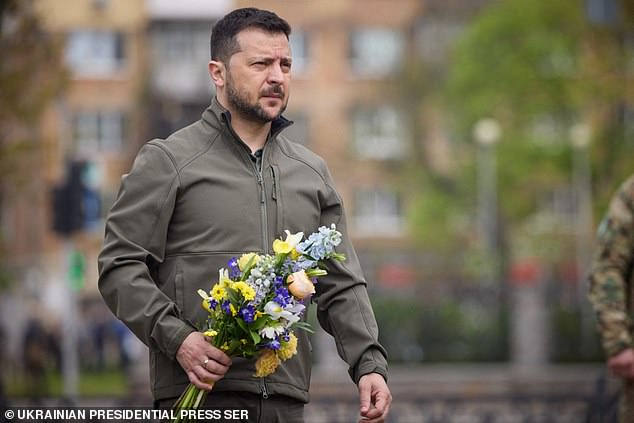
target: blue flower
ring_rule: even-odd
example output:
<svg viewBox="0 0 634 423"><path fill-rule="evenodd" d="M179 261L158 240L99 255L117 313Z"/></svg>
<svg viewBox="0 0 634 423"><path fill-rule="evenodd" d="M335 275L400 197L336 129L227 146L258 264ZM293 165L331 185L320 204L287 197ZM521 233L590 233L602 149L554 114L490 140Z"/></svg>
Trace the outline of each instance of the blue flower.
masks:
<svg viewBox="0 0 634 423"><path fill-rule="evenodd" d="M280 287L275 290L275 297L272 299L278 304L283 307L287 305L291 299L291 295L286 287Z"/></svg>
<svg viewBox="0 0 634 423"><path fill-rule="evenodd" d="M255 313L255 308L252 304L248 304L248 305L240 310L239 313L243 320L247 323L251 323L254 321Z"/></svg>
<svg viewBox="0 0 634 423"><path fill-rule="evenodd" d="M275 350L279 350L281 346L281 344L279 340L278 339L274 339L266 344L266 346L270 349Z"/></svg>
<svg viewBox="0 0 634 423"><path fill-rule="evenodd" d="M226 300L221 304L222 311L223 310L227 315L231 316L232 314L230 301Z"/></svg>
<svg viewBox="0 0 634 423"><path fill-rule="evenodd" d="M297 251L308 256L317 261L325 259L331 256L334 251L335 246L339 245L341 241L341 233L337 231L334 225L329 228L324 226L320 227L318 232L311 234L308 239L301 243L296 247Z"/></svg>
<svg viewBox="0 0 634 423"><path fill-rule="evenodd" d="M273 283L274 289L279 289L277 288L283 287L284 281L283 277L281 276L276 276L274 280L274 285Z"/></svg>
<svg viewBox="0 0 634 423"><path fill-rule="evenodd" d="M228 262L229 272L229 277L234 280L239 278L240 276L240 271L237 258L236 257L232 257Z"/></svg>

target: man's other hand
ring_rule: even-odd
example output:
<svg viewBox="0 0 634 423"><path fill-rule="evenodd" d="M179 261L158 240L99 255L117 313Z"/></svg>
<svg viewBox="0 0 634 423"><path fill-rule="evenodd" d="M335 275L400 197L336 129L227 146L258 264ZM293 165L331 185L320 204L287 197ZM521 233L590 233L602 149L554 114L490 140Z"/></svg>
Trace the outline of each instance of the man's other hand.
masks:
<svg viewBox="0 0 634 423"><path fill-rule="evenodd" d="M361 377L358 384L360 399L360 414L361 416L360 423L384 423L388 414L392 400L392 396L385 380L382 375L375 373L370 373Z"/></svg>

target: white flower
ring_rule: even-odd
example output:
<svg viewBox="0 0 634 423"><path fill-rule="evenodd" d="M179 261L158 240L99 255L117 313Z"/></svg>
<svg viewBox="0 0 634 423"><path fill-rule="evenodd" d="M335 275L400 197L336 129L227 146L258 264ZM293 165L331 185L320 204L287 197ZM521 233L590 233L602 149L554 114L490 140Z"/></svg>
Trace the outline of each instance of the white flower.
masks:
<svg viewBox="0 0 634 423"><path fill-rule="evenodd" d="M283 334L285 330L284 326L280 324L276 324L278 325L271 326L267 326L261 329L259 333L262 336L269 339L274 339L279 335Z"/></svg>
<svg viewBox="0 0 634 423"><path fill-rule="evenodd" d="M281 317L291 323L297 322L301 318L297 315L306 307L301 304L296 304L292 306L285 308L273 301L269 301L264 308L264 312L268 315L274 320L279 320Z"/></svg>
<svg viewBox="0 0 634 423"><path fill-rule="evenodd" d="M288 244L291 249L296 247L302 239L304 235L304 233L303 232L299 232L295 234L291 234L289 230L285 230L285 231L287 235L285 242Z"/></svg>

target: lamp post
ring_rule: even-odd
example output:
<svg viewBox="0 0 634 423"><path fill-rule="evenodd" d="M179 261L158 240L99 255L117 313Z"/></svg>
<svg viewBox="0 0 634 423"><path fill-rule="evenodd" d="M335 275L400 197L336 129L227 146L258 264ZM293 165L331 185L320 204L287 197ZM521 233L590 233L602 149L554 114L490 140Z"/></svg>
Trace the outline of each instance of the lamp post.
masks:
<svg viewBox="0 0 634 423"><path fill-rule="evenodd" d="M588 288L586 280L589 265L592 255L592 226L593 222L592 205L591 174L591 169L588 151L591 139L590 129L586 124L578 123L570 128L569 136L572 148L573 162L573 186L576 202L575 225L575 262L577 279L576 290L581 320L580 324L581 336L581 341L584 347L588 344L593 326L591 318L591 313L587 305L587 292Z"/></svg>
<svg viewBox="0 0 634 423"><path fill-rule="evenodd" d="M478 146L477 155L477 180L478 185L477 214L480 236L487 253L495 253L498 248L497 178L495 146L500 140L502 131L499 122L492 118L483 118L474 125L473 132L473 136Z"/></svg>

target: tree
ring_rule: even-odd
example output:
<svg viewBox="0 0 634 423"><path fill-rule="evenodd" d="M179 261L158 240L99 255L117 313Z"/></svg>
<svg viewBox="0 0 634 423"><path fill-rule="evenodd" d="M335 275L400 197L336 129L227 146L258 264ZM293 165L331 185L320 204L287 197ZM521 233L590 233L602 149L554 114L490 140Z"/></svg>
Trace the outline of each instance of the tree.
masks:
<svg viewBox="0 0 634 423"><path fill-rule="evenodd" d="M0 196L0 210L8 199L9 192L17 191L15 186L22 186L33 174L38 167L45 152L42 148L43 135L39 131L40 120L49 105L63 90L67 77L62 60L62 41L45 32L40 18L34 9L32 2L20 0L0 0L0 50L2 58L0 62L0 128ZM0 243L3 236L0 232Z"/></svg>

